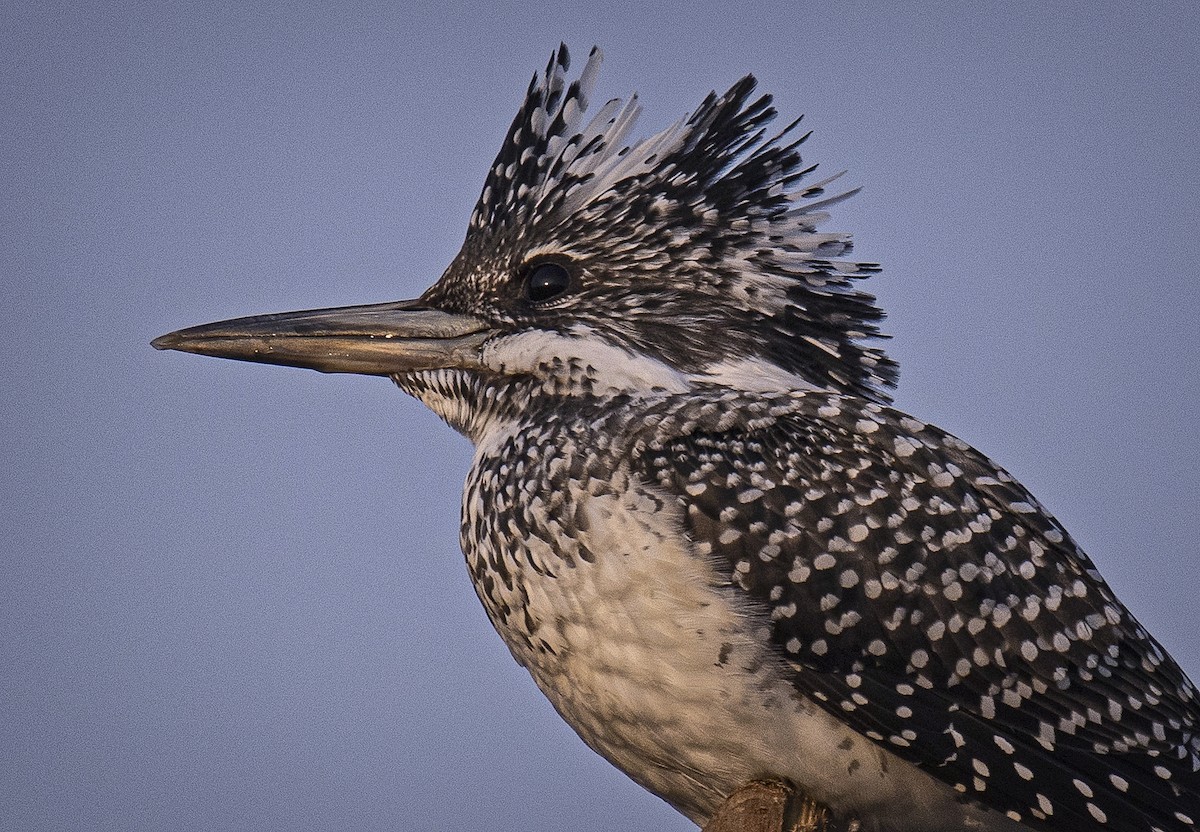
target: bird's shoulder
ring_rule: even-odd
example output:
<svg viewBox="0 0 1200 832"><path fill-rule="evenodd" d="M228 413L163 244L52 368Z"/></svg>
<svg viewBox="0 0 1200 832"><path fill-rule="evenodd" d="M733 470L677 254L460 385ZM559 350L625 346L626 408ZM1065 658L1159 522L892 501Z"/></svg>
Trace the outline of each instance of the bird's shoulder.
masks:
<svg viewBox="0 0 1200 832"><path fill-rule="evenodd" d="M801 692L876 742L930 770L973 798L1024 818L1054 817L1060 828L1089 828L1099 816L1147 816L1162 828L1191 828L1172 813L1196 814L1200 803L1200 709L1192 683L1120 602L1057 520L1008 473L962 440L897 410L850 396L814 392L751 395L728 392L662 401L642 412L630 454L644 479L676 501L697 553L710 558L737 597L750 600L768 623L773 644Z"/></svg>

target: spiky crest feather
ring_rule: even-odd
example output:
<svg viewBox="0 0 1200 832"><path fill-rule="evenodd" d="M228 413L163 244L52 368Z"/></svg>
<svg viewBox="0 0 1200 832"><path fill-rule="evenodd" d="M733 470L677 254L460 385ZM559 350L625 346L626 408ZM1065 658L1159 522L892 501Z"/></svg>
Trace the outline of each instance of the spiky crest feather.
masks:
<svg viewBox="0 0 1200 832"><path fill-rule="evenodd" d="M602 57L594 48L580 77L568 84L569 55L564 45L554 53L543 75L534 77L491 170L471 219L463 251L427 299L520 326L594 332L616 344L641 349L689 373L747 358L768 362L816 387L886 402L897 377L897 365L881 349L862 343L881 337L877 324L884 316L871 295L855 289L853 282L879 270L874 265L838 259L852 250L848 234L817 232L828 207L856 191L827 195L824 188L837 176L802 186L816 166L803 167L798 148L808 134L792 138L798 119L769 140L764 129L777 115L769 95L751 98L757 82L747 75L723 94L710 93L690 116L647 138L629 145L626 140L640 110L636 97L609 100L585 125L584 120ZM555 320L509 303L514 276L531 256L562 252L579 263L585 277L579 297L556 308Z"/></svg>

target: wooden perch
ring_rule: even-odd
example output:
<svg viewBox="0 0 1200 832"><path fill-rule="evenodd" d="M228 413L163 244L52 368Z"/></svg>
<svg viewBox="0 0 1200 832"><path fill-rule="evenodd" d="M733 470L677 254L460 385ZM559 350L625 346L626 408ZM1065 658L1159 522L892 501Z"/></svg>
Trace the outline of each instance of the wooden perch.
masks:
<svg viewBox="0 0 1200 832"><path fill-rule="evenodd" d="M741 788L727 799L704 828L702 832L834 832L826 809L798 793L788 785L778 782L753 782Z"/></svg>

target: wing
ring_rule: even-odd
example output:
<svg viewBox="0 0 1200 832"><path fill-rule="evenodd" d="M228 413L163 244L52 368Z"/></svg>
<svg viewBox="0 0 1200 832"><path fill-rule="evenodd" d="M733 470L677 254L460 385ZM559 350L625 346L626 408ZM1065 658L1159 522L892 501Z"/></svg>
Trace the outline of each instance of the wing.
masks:
<svg viewBox="0 0 1200 832"><path fill-rule="evenodd" d="M680 500L694 545L730 577L730 591L752 598L770 623L773 644L792 668L797 689L872 740L948 783L967 798L1046 830L1192 830L1200 816L1200 707L1195 688L1172 660L1113 595L1087 558L1056 521L1010 476L964 442L898 412L854 398L811 392L747 403L732 396L657 414L639 458L649 479Z"/></svg>

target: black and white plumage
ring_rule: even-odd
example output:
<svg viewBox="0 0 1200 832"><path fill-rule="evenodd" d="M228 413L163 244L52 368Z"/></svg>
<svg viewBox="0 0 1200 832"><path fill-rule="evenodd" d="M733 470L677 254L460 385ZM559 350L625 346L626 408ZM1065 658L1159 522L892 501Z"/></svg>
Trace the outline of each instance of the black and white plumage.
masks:
<svg viewBox="0 0 1200 832"><path fill-rule="evenodd" d="M477 593L511 651L586 743L700 824L733 790L755 778L785 779L841 817L881 830L1187 830L1200 820L1200 701L1185 674L1121 604L1058 522L1003 470L962 441L887 406L897 367L874 343L882 311L854 283L876 269L846 260L848 236L816 230L832 198L801 163L796 141L762 132L776 113L750 77L705 100L692 116L637 144L625 144L638 104L611 101L584 120L600 57L594 51L579 80L568 84L565 47L532 84L485 184L460 255L419 301L238 319L175 332L155 345L241 359L389 376L476 443L463 503L462 544Z"/></svg>

